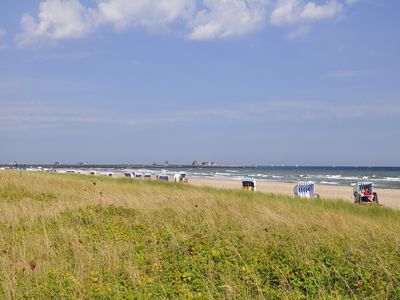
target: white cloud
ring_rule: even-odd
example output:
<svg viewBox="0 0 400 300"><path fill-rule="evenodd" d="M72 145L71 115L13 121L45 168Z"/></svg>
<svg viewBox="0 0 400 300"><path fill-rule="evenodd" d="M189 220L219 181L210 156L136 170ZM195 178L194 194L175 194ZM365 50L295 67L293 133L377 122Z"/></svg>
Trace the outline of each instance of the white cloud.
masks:
<svg viewBox="0 0 400 300"><path fill-rule="evenodd" d="M133 27L139 27L154 31L163 31L179 23L189 39L202 40L240 36L257 30L264 27L268 23L275 25L282 25L308 22L334 18L344 10L345 4L353 4L357 0L326 0L320 4L307 0L133 0L96 0L91 7L83 5L82 0L42 0L39 6L39 12L37 18L29 14L24 14L21 20L22 32L17 35L16 40L18 45L22 46L48 40L55 40L77 38L83 37L103 26L112 26L118 31Z"/></svg>
<svg viewBox="0 0 400 300"><path fill-rule="evenodd" d="M201 40L223 37L228 37L241 35L255 30L260 27L265 23L267 16L266 7L267 1L258 1L228 0L204 0L205 9L198 11L195 17L189 24L193 31L187 36L192 39Z"/></svg>
<svg viewBox="0 0 400 300"><path fill-rule="evenodd" d="M195 10L195 0L121 0L110 0L106 1L102 1L98 4L97 19L98 23L111 23L117 30L121 30L129 26L140 26L150 28L164 27L180 19L186 19L191 17Z"/></svg>
<svg viewBox="0 0 400 300"><path fill-rule="evenodd" d="M297 18L295 17L299 15L300 8L299 6L300 4L298 0L279 0L276 4L276 5L272 13L270 18L273 25L277 25L295 22Z"/></svg>
<svg viewBox="0 0 400 300"><path fill-rule="evenodd" d="M4 42L2 41L7 34L7 31L5 29L1 28L0 29L0 48L4 48L5 46Z"/></svg>
<svg viewBox="0 0 400 300"><path fill-rule="evenodd" d="M276 5L271 14L271 23L274 25L281 25L294 23L301 22L307 22L333 18L337 16L341 13L343 9L343 5L336 0L328 0L325 4L319 5L314 3L310 1L306 2L302 0L279 0Z"/></svg>
<svg viewBox="0 0 400 300"><path fill-rule="evenodd" d="M309 2L305 5L303 10L300 16L301 19L306 20L314 20L327 19L332 18L336 16L341 12L343 7L340 3L335 0L331 0L324 5L317 5L313 2Z"/></svg>
<svg viewBox="0 0 400 300"><path fill-rule="evenodd" d="M21 21L22 33L17 35L17 43L22 46L34 43L38 41L48 39L53 40L75 38L79 38L85 36L92 31L100 26L110 24L118 30L121 30L130 26L139 26L149 28L157 28L167 26L179 19L189 18L193 13L195 9L195 0L99 0L97 6L93 8L86 7L78 0L45 0L40 3L38 17L34 18L29 14L24 14Z"/></svg>
<svg viewBox="0 0 400 300"><path fill-rule="evenodd" d="M93 29L93 23L91 14L91 10L83 6L79 0L46 0L40 3L39 14L37 20L29 14L24 14L21 21L22 33L17 35L17 43L20 45L25 45L30 44L42 39L62 39L83 37Z"/></svg>

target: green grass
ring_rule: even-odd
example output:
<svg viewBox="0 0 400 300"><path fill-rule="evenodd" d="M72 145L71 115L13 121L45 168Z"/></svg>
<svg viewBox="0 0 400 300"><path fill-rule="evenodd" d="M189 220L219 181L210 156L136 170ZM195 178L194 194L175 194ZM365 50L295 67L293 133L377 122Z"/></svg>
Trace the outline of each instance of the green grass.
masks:
<svg viewBox="0 0 400 300"><path fill-rule="evenodd" d="M325 299L400 299L400 212L388 208L360 206L342 201L306 200L268 194L209 188L145 180L119 179L78 175L59 175L0 172L0 210L3 216L0 221L0 298L21 299L74 298L93 299L216 298L241 299L245 298L290 299L316 298Z"/></svg>

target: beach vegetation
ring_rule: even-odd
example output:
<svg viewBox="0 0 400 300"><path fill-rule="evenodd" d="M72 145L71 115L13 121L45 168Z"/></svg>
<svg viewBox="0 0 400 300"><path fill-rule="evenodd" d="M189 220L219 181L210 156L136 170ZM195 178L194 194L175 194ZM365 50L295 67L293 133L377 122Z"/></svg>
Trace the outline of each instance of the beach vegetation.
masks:
<svg viewBox="0 0 400 300"><path fill-rule="evenodd" d="M92 176L0 171L0 297L11 299L76 299L148 299L183 298L206 299L211 298L244 299L248 298L285 299L400 299L400 212L387 208L355 205L344 201L300 199L281 195L193 186L184 184L126 178L116 179Z"/></svg>

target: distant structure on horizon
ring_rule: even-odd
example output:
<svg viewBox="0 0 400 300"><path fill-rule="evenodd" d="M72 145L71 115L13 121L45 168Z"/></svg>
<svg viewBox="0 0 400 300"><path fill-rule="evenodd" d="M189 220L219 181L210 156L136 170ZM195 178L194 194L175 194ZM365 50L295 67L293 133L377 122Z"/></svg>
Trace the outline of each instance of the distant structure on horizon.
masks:
<svg viewBox="0 0 400 300"><path fill-rule="evenodd" d="M202 164L200 165L205 166L216 166L216 162L202 162Z"/></svg>

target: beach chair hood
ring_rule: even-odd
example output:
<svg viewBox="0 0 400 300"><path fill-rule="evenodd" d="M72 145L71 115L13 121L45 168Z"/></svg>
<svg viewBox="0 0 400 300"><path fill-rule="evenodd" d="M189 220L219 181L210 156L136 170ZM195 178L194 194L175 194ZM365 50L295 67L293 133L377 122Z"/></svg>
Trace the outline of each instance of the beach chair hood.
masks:
<svg viewBox="0 0 400 300"><path fill-rule="evenodd" d="M368 188L369 191L372 195L373 189L373 182L369 182L365 181L366 182L359 182L355 185L354 190L355 192L360 193L366 188Z"/></svg>
<svg viewBox="0 0 400 300"><path fill-rule="evenodd" d="M245 184L246 183L255 185L256 181L255 179L246 177L242 179L242 184Z"/></svg>

